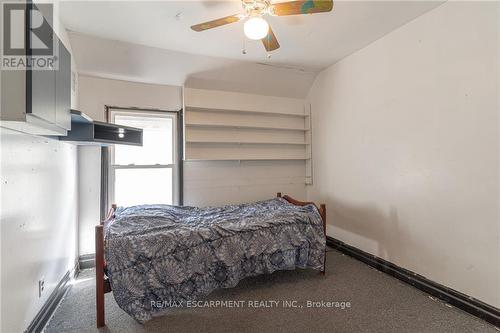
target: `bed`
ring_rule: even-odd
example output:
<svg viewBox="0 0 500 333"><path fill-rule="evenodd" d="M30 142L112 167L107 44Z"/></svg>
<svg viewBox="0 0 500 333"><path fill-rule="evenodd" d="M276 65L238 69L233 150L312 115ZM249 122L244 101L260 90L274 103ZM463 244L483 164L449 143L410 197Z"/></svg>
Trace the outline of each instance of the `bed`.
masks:
<svg viewBox="0 0 500 333"><path fill-rule="evenodd" d="M96 227L96 295L97 327L105 326L104 305L104 294L112 291L117 304L127 313L139 322L144 322L158 315L162 315L177 304L202 298L217 289L234 287L241 280L247 277L271 273L278 270L313 269L325 273L326 241L326 207L323 203L319 208L313 202L302 202L278 193L277 198L254 203L202 208L182 206L152 205L121 207L113 205L105 220Z"/></svg>

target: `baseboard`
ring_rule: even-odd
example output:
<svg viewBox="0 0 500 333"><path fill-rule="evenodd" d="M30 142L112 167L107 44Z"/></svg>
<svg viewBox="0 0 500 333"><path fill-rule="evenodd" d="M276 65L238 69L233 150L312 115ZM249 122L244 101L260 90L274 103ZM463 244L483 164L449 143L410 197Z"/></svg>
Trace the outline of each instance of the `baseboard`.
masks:
<svg viewBox="0 0 500 333"><path fill-rule="evenodd" d="M78 260L79 262L79 268L82 269L86 269L95 267L95 254L87 254L85 255L81 255Z"/></svg>
<svg viewBox="0 0 500 333"><path fill-rule="evenodd" d="M73 277L78 275L78 267L76 264L75 267L67 272L58 284L43 306L28 327L25 331L25 333L35 333L42 332L45 326L52 316L60 302L64 296L69 290L71 288L71 284L69 283Z"/></svg>
<svg viewBox="0 0 500 333"><path fill-rule="evenodd" d="M437 283L413 272L403 268L383 259L370 254L331 237L327 236L327 245L334 248L339 251L375 268L427 293L453 306L465 311L490 323L497 327L500 327L500 311L499 309L467 295L450 288Z"/></svg>
<svg viewBox="0 0 500 333"><path fill-rule="evenodd" d="M73 279L76 279L80 273L79 262L78 260L75 260L74 266L71 272L70 273L70 277L71 275Z"/></svg>

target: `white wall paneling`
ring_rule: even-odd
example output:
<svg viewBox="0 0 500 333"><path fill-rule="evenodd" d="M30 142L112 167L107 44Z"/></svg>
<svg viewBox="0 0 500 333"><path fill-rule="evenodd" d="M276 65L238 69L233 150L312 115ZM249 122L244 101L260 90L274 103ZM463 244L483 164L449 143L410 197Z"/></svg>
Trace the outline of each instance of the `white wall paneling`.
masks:
<svg viewBox="0 0 500 333"><path fill-rule="evenodd" d="M222 205L234 203L241 203L269 199L275 196L277 192L283 192L297 198L305 198L306 192L304 181L305 165L304 160L273 160L251 161L241 160L243 161L184 161L184 204L197 206Z"/></svg>

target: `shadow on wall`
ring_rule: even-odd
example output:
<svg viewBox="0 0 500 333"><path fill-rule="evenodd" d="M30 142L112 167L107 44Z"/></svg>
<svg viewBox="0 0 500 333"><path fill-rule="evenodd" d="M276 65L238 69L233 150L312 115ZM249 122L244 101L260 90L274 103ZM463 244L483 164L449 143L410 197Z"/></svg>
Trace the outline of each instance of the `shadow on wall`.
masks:
<svg viewBox="0 0 500 333"><path fill-rule="evenodd" d="M340 234L347 233L351 235L351 239L347 239L342 235L329 234L352 246L357 247L367 252L396 264L409 261L413 263L413 267L404 267L413 270L425 260L425 265L429 267L439 267L445 264L445 260L440 253L431 248L423 246L414 242L415 235L413 235L407 224L401 223L397 207L391 206L388 212L384 212L374 204L354 205L331 197L327 202L329 224L341 230ZM419 248L418 252L411 250ZM432 234L427 236L432 239ZM435 262L429 262L431 260Z"/></svg>
<svg viewBox="0 0 500 333"><path fill-rule="evenodd" d="M307 71L303 71L299 69L247 62L237 62L231 61L231 64L220 66L206 70L190 74L186 79L185 86L190 88L218 90L238 92L252 94L298 98L305 98L317 74L316 72Z"/></svg>
<svg viewBox="0 0 500 333"><path fill-rule="evenodd" d="M163 84L178 86L184 85L188 87L230 91L288 97L305 98L316 76L317 71L308 71L266 63L261 63L198 55L101 38L73 32L70 36L74 57L78 65L80 74L121 80ZM254 44L262 54L262 61L268 61L265 57L264 50L259 42Z"/></svg>

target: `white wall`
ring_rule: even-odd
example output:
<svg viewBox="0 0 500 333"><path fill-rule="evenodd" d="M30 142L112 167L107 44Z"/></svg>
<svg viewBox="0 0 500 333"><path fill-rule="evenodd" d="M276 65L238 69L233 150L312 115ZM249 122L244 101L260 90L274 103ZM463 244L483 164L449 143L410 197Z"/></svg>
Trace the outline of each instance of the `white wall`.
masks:
<svg viewBox="0 0 500 333"><path fill-rule="evenodd" d="M166 110L178 110L182 108L182 88L178 86L139 83L133 82L100 78L80 74L79 89L80 110L89 115L92 119L100 121L106 121L104 109L105 105L111 106L128 107L136 107Z"/></svg>
<svg viewBox="0 0 500 333"><path fill-rule="evenodd" d="M308 191L309 199L327 202L328 211L328 234L349 244L500 308L499 133L499 63L500 5L495 2L448 2L407 24L325 70L317 78L309 94L313 117L313 148L315 184Z"/></svg>
<svg viewBox="0 0 500 333"><path fill-rule="evenodd" d="M27 327L67 271L74 268L76 255L77 201L77 178L76 146L55 140L23 134L0 127L1 143L1 179L2 185L1 208L1 271L2 309L1 332L21 332ZM43 277L45 281L45 290L42 297L38 298L38 280Z"/></svg>
<svg viewBox="0 0 500 333"><path fill-rule="evenodd" d="M77 252L77 217L78 213L77 154L75 146L44 137L29 135L0 128L1 158L1 208L0 212L1 256L1 321L0 332L21 332L29 325L67 271L74 268ZM64 27L58 22L56 6L54 29L69 51L72 52ZM38 298L38 281L42 277L45 281L45 292ZM72 91L71 105L76 109L78 101L77 89ZM72 71L76 74L75 64L72 60ZM78 82L75 76L75 89Z"/></svg>
<svg viewBox="0 0 500 333"><path fill-rule="evenodd" d="M95 245L94 228L100 221L100 203L101 151L100 147L94 146L79 146L77 154L79 192L78 201L78 256L95 252Z"/></svg>
<svg viewBox="0 0 500 333"><path fill-rule="evenodd" d="M182 89L178 86L148 84L106 79L80 75L79 80L79 110L85 113L95 120L105 121L105 114L104 109L105 105L124 107L136 107L167 110L178 110L182 108ZM100 153L100 147L92 146L79 146L78 151L79 179L80 185L79 208L79 255L94 253L94 227L100 222L100 170L101 166Z"/></svg>

